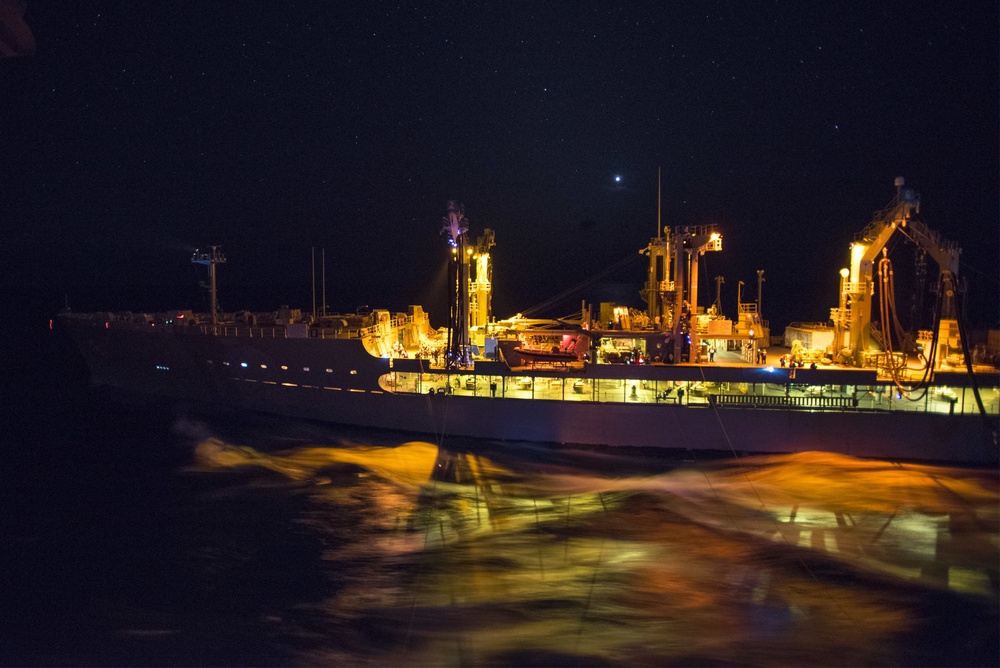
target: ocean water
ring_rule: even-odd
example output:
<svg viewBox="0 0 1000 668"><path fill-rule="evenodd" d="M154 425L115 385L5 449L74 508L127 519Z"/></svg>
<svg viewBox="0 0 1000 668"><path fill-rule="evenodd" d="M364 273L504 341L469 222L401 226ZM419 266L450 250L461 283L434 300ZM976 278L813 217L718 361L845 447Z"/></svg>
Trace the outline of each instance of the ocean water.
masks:
<svg viewBox="0 0 1000 668"><path fill-rule="evenodd" d="M71 352L47 350L45 372L23 366L5 391L3 451L3 585L0 661L3 665L358 665L464 666L867 665L887 666L999 665L1000 512L997 471L860 460L820 453L727 459L686 452L554 448L354 430L155 401L112 399L89 390Z"/></svg>

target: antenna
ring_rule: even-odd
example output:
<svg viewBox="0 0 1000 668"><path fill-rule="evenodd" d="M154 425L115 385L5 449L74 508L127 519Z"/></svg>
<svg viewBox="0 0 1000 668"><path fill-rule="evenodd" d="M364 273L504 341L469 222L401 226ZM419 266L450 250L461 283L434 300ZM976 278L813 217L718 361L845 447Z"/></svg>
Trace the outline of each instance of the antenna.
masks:
<svg viewBox="0 0 1000 668"><path fill-rule="evenodd" d="M715 277L716 287L716 298L714 304L716 309L716 313L721 316L722 314L721 291L721 287L725 282L724 276L719 275Z"/></svg>
<svg viewBox="0 0 1000 668"><path fill-rule="evenodd" d="M757 270L758 281L757 304L757 309L758 317L762 317L762 285L765 280L763 276L764 276L764 270Z"/></svg>
<svg viewBox="0 0 1000 668"><path fill-rule="evenodd" d="M658 193L657 197L658 199L657 203L658 207L657 212L657 230L655 236L657 239L662 233L661 210L662 199L661 192L661 167L658 165Z"/></svg>

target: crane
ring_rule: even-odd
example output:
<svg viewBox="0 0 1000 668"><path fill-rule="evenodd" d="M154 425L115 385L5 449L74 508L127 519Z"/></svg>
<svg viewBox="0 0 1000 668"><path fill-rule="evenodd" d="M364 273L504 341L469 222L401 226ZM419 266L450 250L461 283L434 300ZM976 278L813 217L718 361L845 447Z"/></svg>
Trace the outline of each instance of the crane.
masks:
<svg viewBox="0 0 1000 668"><path fill-rule="evenodd" d="M897 193L889 205L874 214L872 220L851 245L850 268L841 269L840 305L830 311L834 326L834 354L856 366L865 366L872 341L871 320L872 299L875 293L873 274L876 259L881 255L886 258L888 241L898 233L908 238L935 261L939 269L939 301L937 331L932 339L942 350L928 351L927 359L945 359L950 341L957 348L958 329L955 298L958 282L960 248L931 229L919 218L920 196L912 190L905 189L903 176L895 179ZM879 272L883 283L879 296L884 300L891 294L891 268ZM889 324L883 316L881 325L886 333ZM890 309L894 315L894 304Z"/></svg>

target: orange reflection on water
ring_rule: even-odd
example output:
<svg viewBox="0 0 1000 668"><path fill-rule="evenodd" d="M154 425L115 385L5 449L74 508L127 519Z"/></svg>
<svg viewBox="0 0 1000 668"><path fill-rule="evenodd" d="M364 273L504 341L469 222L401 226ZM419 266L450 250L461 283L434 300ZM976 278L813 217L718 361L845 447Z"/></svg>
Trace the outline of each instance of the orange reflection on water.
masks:
<svg viewBox="0 0 1000 668"><path fill-rule="evenodd" d="M995 472L857 459L832 453L805 452L796 454L748 457L742 459L738 470L727 466L726 475L740 488L747 481L751 482L765 504L801 504L836 512L862 512L893 513L904 507L928 514L945 514L996 503L997 494L997 477Z"/></svg>
<svg viewBox="0 0 1000 668"><path fill-rule="evenodd" d="M529 457L504 457L505 467L484 456L446 451L424 442L393 447L307 447L271 455L207 440L197 450L202 469L263 466L305 486L312 509L297 520L331 545L324 558L344 586L321 606L331 642L301 657L304 663L338 661L432 665L538 663L641 665L702 663L847 665L905 663L909 634L919 633L920 613L913 601L929 589L963 591L988 614L997 614L998 492L996 472L870 462L816 452L697 464L650 474L617 473L637 467L543 467Z"/></svg>

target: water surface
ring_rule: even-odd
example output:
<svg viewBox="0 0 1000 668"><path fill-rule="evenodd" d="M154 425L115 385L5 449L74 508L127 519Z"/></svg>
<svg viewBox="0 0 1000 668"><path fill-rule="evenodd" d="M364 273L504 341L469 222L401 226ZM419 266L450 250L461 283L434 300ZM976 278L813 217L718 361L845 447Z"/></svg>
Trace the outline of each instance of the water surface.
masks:
<svg viewBox="0 0 1000 668"><path fill-rule="evenodd" d="M11 633L0 654L4 664L179 665L847 665L997 665L999 525L997 471L851 459L822 453L732 459L634 450L559 450L531 445L444 439L441 443L234 414L202 413L174 407L108 405L94 400L47 424L21 419L7 461L12 509L10 591L4 610Z"/></svg>

